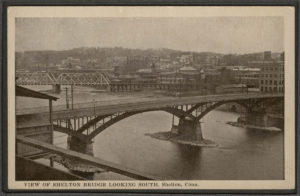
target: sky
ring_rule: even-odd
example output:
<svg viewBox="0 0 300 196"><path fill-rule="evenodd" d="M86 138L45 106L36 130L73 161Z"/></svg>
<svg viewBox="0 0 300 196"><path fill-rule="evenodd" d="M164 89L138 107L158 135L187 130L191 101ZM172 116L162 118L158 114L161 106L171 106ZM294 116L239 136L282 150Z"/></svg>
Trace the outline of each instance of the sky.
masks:
<svg viewBox="0 0 300 196"><path fill-rule="evenodd" d="M240 54L244 53L259 52L269 50L275 52L283 52L283 17L195 17L193 18L16 18L16 51L43 50L64 50L81 47L117 47L147 49L166 48L187 51L203 52L206 51L222 53L236 53Z"/></svg>

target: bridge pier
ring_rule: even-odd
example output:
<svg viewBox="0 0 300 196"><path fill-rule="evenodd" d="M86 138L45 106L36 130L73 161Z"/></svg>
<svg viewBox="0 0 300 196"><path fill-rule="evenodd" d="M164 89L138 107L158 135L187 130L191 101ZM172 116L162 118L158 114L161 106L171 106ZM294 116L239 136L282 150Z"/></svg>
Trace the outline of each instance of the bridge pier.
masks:
<svg viewBox="0 0 300 196"><path fill-rule="evenodd" d="M93 156L93 143L92 141L88 142L83 141L76 137L68 136L68 147L70 150L86 154Z"/></svg>
<svg viewBox="0 0 300 196"><path fill-rule="evenodd" d="M61 163L73 173L80 176L85 178L91 180L94 178L94 173L96 173L104 171L103 169L95 167L95 166L78 161L71 158L62 157L60 161L59 162ZM79 152L85 154L92 156L94 156L93 151L93 143L92 141L88 142L82 140L76 137L68 136L68 150Z"/></svg>
<svg viewBox="0 0 300 196"><path fill-rule="evenodd" d="M191 120L183 118L180 118L177 126L175 125L172 126L171 131L167 132L159 132L151 134L146 134L152 137L157 139L171 141L179 144L195 146L202 147L206 146L207 147L214 147L218 145L214 142L203 138L201 125L199 121L195 120Z"/></svg>
<svg viewBox="0 0 300 196"><path fill-rule="evenodd" d="M179 122L178 126L172 126L171 133L171 137L174 137L178 139L180 138L183 139L187 139L191 140L202 141L203 139L202 131L200 122L192 120L181 118L179 121Z"/></svg>
<svg viewBox="0 0 300 196"><path fill-rule="evenodd" d="M247 112L245 116L246 125L247 124L257 126L264 127L268 126L268 117L266 112L264 111L253 111L251 112Z"/></svg>

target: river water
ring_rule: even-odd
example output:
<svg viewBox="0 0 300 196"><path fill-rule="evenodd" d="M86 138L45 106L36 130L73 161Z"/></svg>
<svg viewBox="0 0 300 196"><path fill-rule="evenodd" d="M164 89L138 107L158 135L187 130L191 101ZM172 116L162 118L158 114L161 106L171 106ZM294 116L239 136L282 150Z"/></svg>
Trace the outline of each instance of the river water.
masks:
<svg viewBox="0 0 300 196"><path fill-rule="evenodd" d="M232 112L226 112L218 110L214 110L205 116L201 123L204 138L211 140L218 144L218 147L193 147L155 139L144 134L171 130L172 118L170 114L162 112L149 112L136 115L123 120L109 127L95 138L93 144L94 156L153 176L157 176L172 180L260 180L271 179L269 180L284 179L283 140L283 132L273 132L248 130L247 128L236 127L226 124L227 121L233 121L237 119L239 114ZM89 88L77 87L74 90L74 103L79 103L93 101L121 99L134 96L129 94L117 95L106 93L96 92ZM47 102L38 101L32 102L32 100L27 98L17 98L17 107L33 107L47 105ZM93 178L98 180L115 179L126 179L128 178L109 172L94 174ZM66 148L67 144L67 136L61 133L55 133L54 138L55 145ZM65 93L64 91L59 94L52 94L60 98L54 105L65 104ZM31 88L38 90L35 86ZM176 125L177 119L174 120Z"/></svg>

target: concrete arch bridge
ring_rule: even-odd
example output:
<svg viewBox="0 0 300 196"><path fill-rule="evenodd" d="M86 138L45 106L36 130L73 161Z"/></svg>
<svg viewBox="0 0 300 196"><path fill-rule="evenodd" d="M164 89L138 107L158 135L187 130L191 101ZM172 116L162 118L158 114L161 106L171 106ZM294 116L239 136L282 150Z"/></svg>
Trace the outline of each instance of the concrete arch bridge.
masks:
<svg viewBox="0 0 300 196"><path fill-rule="evenodd" d="M273 94L251 93L249 94L235 94L213 95L186 97L182 97L152 98L148 98L136 100L125 100L119 103L115 103L111 101L80 104L74 105L73 109L66 109L57 107L53 109L54 130L68 134L82 142L89 143L98 135L104 131L110 126L124 119L141 113L153 111L163 111L171 114L179 118L179 122L178 126L183 132L187 129L196 130L200 125L199 121L211 111L224 104L234 102L246 108L247 113L246 117L250 120L260 118L260 121L264 122L265 109L278 102L283 101L283 94ZM27 111L17 111L17 118L34 118L38 116L47 119L49 119L47 112L37 108L38 109ZM202 132L200 137L202 137Z"/></svg>

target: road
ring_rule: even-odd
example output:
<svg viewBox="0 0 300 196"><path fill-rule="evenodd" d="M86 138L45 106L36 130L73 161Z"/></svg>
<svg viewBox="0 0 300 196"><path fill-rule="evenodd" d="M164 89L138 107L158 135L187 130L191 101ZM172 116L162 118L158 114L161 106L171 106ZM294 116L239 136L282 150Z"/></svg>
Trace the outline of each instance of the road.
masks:
<svg viewBox="0 0 300 196"><path fill-rule="evenodd" d="M61 105L53 107L53 120L61 119L65 119L71 117L79 117L95 115L107 115L119 113L132 111L136 111L153 110L166 107L171 107L183 105L191 105L199 103L215 102L224 101L230 101L251 99L258 98L272 98L281 97L285 96L281 93L276 94L256 93L243 94L239 93L240 94L224 94L199 96L181 97L162 97L158 98L154 97L149 97L134 99L133 98L129 99L114 100L93 102L76 104L74 105L73 109L66 109L66 105ZM36 107L38 108L22 109L16 111L17 116L29 115L48 116L49 114L49 107Z"/></svg>

